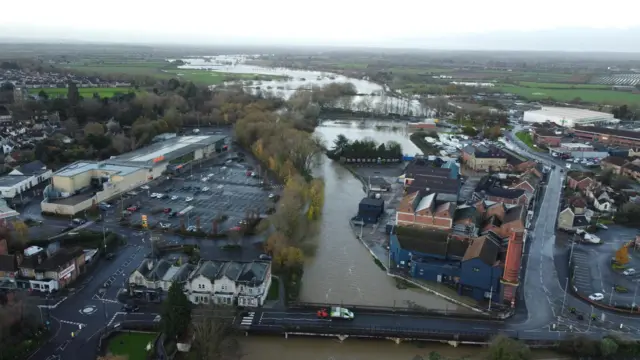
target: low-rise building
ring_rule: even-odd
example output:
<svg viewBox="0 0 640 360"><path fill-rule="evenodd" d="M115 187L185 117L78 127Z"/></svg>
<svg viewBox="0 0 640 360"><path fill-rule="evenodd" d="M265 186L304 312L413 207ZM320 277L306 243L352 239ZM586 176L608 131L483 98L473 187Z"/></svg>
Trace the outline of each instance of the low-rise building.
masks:
<svg viewBox="0 0 640 360"><path fill-rule="evenodd" d="M590 217L587 216L587 203L582 197L577 197L569 200L566 207L558 214L558 228L567 231L574 231L580 229L584 229L589 226L590 221Z"/></svg>
<svg viewBox="0 0 640 360"><path fill-rule="evenodd" d="M44 184L52 177L52 171L48 169L41 161L34 161L18 167L13 170L7 175L0 177L0 190L3 198L10 199L22 196L23 194L39 185Z"/></svg>
<svg viewBox="0 0 640 360"><path fill-rule="evenodd" d="M456 206L456 202L444 201L438 201L436 192L427 195L427 191L417 191L404 197L396 209L396 224L400 226L414 226L444 230L448 230L452 228Z"/></svg>
<svg viewBox="0 0 640 360"><path fill-rule="evenodd" d="M580 172L569 172L567 175L567 187L571 189L576 190L584 191L591 186L596 182L595 177L592 173Z"/></svg>
<svg viewBox="0 0 640 360"><path fill-rule="evenodd" d="M200 161L226 149L227 136L209 135L201 136L183 136L156 143L144 148L99 162L89 161L79 161L62 168L52 175L52 182L44 191L44 201L40 204L43 212L67 215L74 215L96 204L118 196L161 176L168 172L174 172L184 167L183 165L192 161Z"/></svg>
<svg viewBox="0 0 640 360"><path fill-rule="evenodd" d="M271 263L267 261L252 261L248 262L226 261L201 261L196 269L192 272L186 285L185 290L191 302L198 304L205 304L209 303L250 307L258 307L263 305L272 281L271 274Z"/></svg>
<svg viewBox="0 0 640 360"><path fill-rule="evenodd" d="M473 196L474 201L485 200L512 205L516 205L517 204L527 206L531 198L529 191L531 190L527 188L528 183L524 184L524 183L519 187L510 188L503 186L501 179L489 175L484 177L483 177L476 187Z"/></svg>
<svg viewBox="0 0 640 360"><path fill-rule="evenodd" d="M466 166L475 171L499 171L507 168L507 158L505 154L496 147L479 145L480 146L467 145L469 146L464 147L462 155L464 163Z"/></svg>
<svg viewBox="0 0 640 360"><path fill-rule="evenodd" d="M548 147L559 147L562 140L562 132L557 132L553 130L541 128L536 128L533 133L533 138L536 144L541 145Z"/></svg>
<svg viewBox="0 0 640 360"><path fill-rule="evenodd" d="M68 249L62 248L54 252L49 257L44 249L33 246L24 250L24 254L17 255L18 267L20 271L20 276L22 281L28 281L30 289L34 291L47 292L52 292L66 287L72 283L85 269L85 255L83 250L79 248Z"/></svg>
<svg viewBox="0 0 640 360"><path fill-rule="evenodd" d="M580 139L605 144L629 147L634 148L640 147L640 132L629 130L625 130L593 126L576 126L573 130L574 136Z"/></svg>

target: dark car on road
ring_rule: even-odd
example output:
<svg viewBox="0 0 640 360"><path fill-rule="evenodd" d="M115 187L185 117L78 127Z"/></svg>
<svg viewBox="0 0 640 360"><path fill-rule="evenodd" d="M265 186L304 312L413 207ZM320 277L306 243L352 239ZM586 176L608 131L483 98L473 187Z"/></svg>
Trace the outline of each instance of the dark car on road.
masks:
<svg viewBox="0 0 640 360"><path fill-rule="evenodd" d="M122 308L122 310L128 313L131 313L139 311L139 306L138 306L134 304L128 303L129 304L125 304Z"/></svg>
<svg viewBox="0 0 640 360"><path fill-rule="evenodd" d="M108 260L110 260L114 258L115 254L113 253L109 253L105 255L105 258Z"/></svg>

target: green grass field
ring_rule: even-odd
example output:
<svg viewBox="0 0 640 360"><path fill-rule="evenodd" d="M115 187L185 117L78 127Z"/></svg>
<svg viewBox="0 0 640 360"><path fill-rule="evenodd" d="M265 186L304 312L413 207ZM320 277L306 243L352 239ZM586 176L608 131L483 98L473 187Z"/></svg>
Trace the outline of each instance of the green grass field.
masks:
<svg viewBox="0 0 640 360"><path fill-rule="evenodd" d="M152 346L157 334L145 333L120 333L109 340L108 347L108 351L114 355L120 355L127 356L129 360L147 360L147 352L146 348L147 344L151 342Z"/></svg>
<svg viewBox="0 0 640 360"><path fill-rule="evenodd" d="M626 92L597 89L550 89L540 88L503 85L497 88L497 89L503 92L511 93L522 96L529 100L538 100L551 98L557 101L561 101L568 102L578 98L585 102L616 105L629 104L640 104L640 94L634 94Z"/></svg>
<svg viewBox="0 0 640 360"><path fill-rule="evenodd" d="M92 97L94 93L98 93L101 98L108 97L113 97L117 93L125 94L135 90L131 88L125 88L121 87L119 88L79 88L78 91L81 96L86 98L88 97ZM68 88L46 88L42 89L29 89L29 94L38 94L42 90L46 93L51 97L66 96L68 92Z"/></svg>
<svg viewBox="0 0 640 360"><path fill-rule="evenodd" d="M598 89L603 90L610 90L611 86L606 85L594 84L582 84L560 83L551 83L529 82L520 82L519 85L521 87L528 87L550 89L587 89L594 90Z"/></svg>
<svg viewBox="0 0 640 360"><path fill-rule="evenodd" d="M533 150L538 152L545 151L535 146L534 147L534 142L532 137L531 134L527 131L521 131L516 133L516 137L519 139Z"/></svg>

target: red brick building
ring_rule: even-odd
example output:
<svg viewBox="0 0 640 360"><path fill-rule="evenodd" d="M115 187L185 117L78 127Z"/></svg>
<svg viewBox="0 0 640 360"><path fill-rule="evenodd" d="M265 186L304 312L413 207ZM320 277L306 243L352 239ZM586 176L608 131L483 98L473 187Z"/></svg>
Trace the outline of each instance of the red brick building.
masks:
<svg viewBox="0 0 640 360"><path fill-rule="evenodd" d="M533 137L536 144L540 145L544 145L548 147L557 147L561 144L562 134L556 134L553 130L547 129L535 129L534 127L533 133Z"/></svg>
<svg viewBox="0 0 640 360"><path fill-rule="evenodd" d="M424 192L417 191L404 197L400 203L396 210L396 222L398 226L415 226L436 229L449 230L452 226L456 204L452 202L442 202L440 203L436 201L437 193L432 193L424 196Z"/></svg>
<svg viewBox="0 0 640 360"><path fill-rule="evenodd" d="M596 181L592 173L588 173L576 172L572 172L567 175L567 187L568 187L574 190L578 189L582 191L586 190L589 187Z"/></svg>

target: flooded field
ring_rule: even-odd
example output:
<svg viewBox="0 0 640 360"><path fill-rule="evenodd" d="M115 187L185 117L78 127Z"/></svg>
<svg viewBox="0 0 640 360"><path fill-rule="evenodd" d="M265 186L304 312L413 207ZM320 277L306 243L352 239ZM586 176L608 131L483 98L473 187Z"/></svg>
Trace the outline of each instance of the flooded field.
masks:
<svg viewBox="0 0 640 360"><path fill-rule="evenodd" d="M389 96L383 86L364 79L349 78L341 75L331 73L283 68L271 68L247 64L245 63L249 57L245 55L221 55L219 56L206 56L181 59L189 64L178 67L185 70L206 70L229 73L270 75L287 77L282 79L267 81L243 81L244 88L254 91L269 91L279 97L288 98L299 88L309 89L313 86L321 86L337 82L349 82L354 85L359 96L352 97L351 106L352 111L364 107L372 108L376 107L403 114L411 114L417 116L427 116L430 110L414 99L407 99Z"/></svg>

